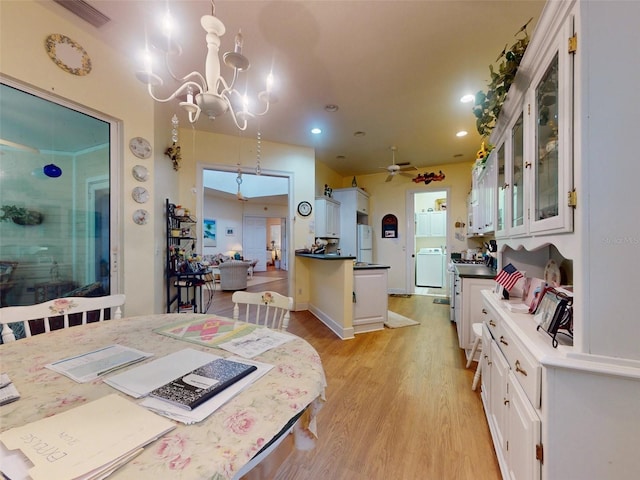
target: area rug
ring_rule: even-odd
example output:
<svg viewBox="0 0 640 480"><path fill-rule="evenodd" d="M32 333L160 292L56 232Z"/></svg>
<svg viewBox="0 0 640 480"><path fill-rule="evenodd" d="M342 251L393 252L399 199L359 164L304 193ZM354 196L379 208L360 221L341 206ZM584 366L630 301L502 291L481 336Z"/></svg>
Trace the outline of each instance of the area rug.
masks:
<svg viewBox="0 0 640 480"><path fill-rule="evenodd" d="M399 328L408 326L419 325L419 323L413 320L403 316L391 311L388 311L388 316L387 321L383 324L389 328Z"/></svg>
<svg viewBox="0 0 640 480"><path fill-rule="evenodd" d="M447 298L435 298L433 301L433 303L438 304L449 305L450 303L449 299Z"/></svg>
<svg viewBox="0 0 640 480"><path fill-rule="evenodd" d="M247 285L248 287L258 285L275 281L280 280L281 280L285 277L256 277L254 276L253 278L249 278L247 281Z"/></svg>

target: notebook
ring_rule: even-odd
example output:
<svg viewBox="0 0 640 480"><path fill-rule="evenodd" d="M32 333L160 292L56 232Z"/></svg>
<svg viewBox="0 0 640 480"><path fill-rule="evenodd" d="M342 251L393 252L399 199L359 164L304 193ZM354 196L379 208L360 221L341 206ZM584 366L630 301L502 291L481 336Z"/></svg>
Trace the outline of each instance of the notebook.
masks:
<svg viewBox="0 0 640 480"><path fill-rule="evenodd" d="M173 404L177 406L191 410L198 406L257 369L256 366L219 358L204 365L152 391L150 396Z"/></svg>

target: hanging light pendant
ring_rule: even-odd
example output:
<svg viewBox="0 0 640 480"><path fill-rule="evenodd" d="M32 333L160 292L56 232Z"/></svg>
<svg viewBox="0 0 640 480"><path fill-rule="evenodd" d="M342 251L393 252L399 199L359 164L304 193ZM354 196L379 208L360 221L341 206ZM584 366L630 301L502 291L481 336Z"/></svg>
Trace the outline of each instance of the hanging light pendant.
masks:
<svg viewBox="0 0 640 480"><path fill-rule="evenodd" d="M152 71L151 56L147 50L144 70L136 72L136 77L146 85L149 95L157 102L168 102L186 94L186 101L178 103L188 114L189 122L196 123L202 111L211 121L229 111L236 126L241 130L247 130L248 119L264 115L268 112L270 106L276 99L272 93L273 81L272 72L268 75L265 88L257 97L263 105L261 112L253 112L249 110L249 104L247 96L240 93L235 87L239 73L247 70L250 66L249 60L242 54L243 40L241 32L236 35L234 51L225 53L223 57L224 63L233 69L233 76L229 85L221 75L219 55L220 38L226 31L223 23L215 15L215 3L211 0L212 14L201 17L201 24L206 33L207 52L204 75L195 71L181 78L176 77L169 66L169 58L173 55L180 55L182 50L169 36L154 47L163 52L168 71L173 79L181 84L172 94L165 98L161 98L154 93L154 87L163 85L163 79Z"/></svg>

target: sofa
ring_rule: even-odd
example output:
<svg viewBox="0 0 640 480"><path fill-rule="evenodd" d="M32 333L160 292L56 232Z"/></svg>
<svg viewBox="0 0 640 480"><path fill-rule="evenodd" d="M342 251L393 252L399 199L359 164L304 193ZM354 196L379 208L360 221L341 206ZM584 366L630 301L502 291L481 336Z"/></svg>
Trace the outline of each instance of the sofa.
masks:
<svg viewBox="0 0 640 480"><path fill-rule="evenodd" d="M252 263L239 260L229 260L217 265L220 272L220 286L222 290L242 290L247 288L247 281L248 271Z"/></svg>

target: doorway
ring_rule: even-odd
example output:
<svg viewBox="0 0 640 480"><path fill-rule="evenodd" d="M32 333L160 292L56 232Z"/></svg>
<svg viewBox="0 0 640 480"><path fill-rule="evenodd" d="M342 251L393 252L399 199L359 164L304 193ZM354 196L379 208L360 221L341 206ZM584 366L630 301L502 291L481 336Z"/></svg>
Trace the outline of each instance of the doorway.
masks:
<svg viewBox="0 0 640 480"><path fill-rule="evenodd" d="M406 291L411 294L441 296L448 296L447 267L447 256L449 241L449 223L447 219L447 203L449 195L448 187L439 189L409 191L407 201L407 241L408 261L407 268Z"/></svg>
<svg viewBox="0 0 640 480"><path fill-rule="evenodd" d="M275 268L276 255L280 266L278 270L288 271L290 226L287 220L291 207L289 203L292 182L289 174L278 172L271 172L263 168L259 176L246 169L242 170L241 183L237 182L238 170L230 166L221 166L207 165L202 167L201 179L202 185L202 197L199 215L203 218L214 219L226 235L219 235L214 246L203 245L203 255L227 255L231 252L240 252L246 260L259 260L253 271L259 275ZM239 184L243 200L239 201ZM290 284L289 290L293 291Z"/></svg>

